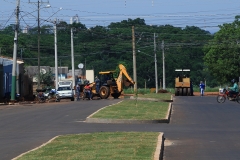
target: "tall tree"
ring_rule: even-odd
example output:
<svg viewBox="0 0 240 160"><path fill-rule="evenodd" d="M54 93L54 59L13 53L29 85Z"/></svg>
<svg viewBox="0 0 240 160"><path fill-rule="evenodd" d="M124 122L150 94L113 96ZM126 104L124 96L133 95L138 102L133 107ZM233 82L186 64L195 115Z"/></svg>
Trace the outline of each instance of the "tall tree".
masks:
<svg viewBox="0 0 240 160"><path fill-rule="evenodd" d="M219 26L220 30L215 34L213 39L206 45L204 49L205 55L204 60L207 67L206 69L218 80L220 84L223 84L230 81L231 79L236 78L239 76L240 70L240 22L239 20L240 16L236 16L234 22L232 23L227 23Z"/></svg>

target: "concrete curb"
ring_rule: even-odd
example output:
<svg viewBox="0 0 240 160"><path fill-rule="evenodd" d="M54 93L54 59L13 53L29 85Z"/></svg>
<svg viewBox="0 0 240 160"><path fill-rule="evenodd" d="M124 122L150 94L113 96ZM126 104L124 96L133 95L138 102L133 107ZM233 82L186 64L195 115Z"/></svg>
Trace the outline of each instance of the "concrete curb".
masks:
<svg viewBox="0 0 240 160"><path fill-rule="evenodd" d="M105 107L103 108L100 109L92 114L86 118L85 122L90 123L124 123L131 124L136 123L134 124L149 123L168 123L170 122L170 118L172 109L172 103L169 104L169 105L167 114L165 118L164 119L150 120L139 120L123 119L109 119L95 118L91 118L92 116L101 110L105 108ZM120 103L123 101L118 102ZM108 107L110 106L105 106Z"/></svg>
<svg viewBox="0 0 240 160"><path fill-rule="evenodd" d="M23 153L16 157L11 160L16 160L21 157L25 155L26 154L41 148L41 147L45 146L50 143L55 139L60 136L57 136L51 139L47 142L38 147L35 148L24 153Z"/></svg>
<svg viewBox="0 0 240 160"><path fill-rule="evenodd" d="M156 149L154 155L154 160L162 160L163 158L164 143L164 133L160 132L158 138Z"/></svg>

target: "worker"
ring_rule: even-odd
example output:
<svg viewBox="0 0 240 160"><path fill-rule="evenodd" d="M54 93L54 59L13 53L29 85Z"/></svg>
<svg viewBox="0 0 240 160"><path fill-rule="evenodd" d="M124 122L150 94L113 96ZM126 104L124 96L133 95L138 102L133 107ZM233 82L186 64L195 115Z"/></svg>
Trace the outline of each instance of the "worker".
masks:
<svg viewBox="0 0 240 160"><path fill-rule="evenodd" d="M202 80L201 82L200 80L200 86L199 84L200 89L200 93L202 97L204 95L205 85Z"/></svg>
<svg viewBox="0 0 240 160"><path fill-rule="evenodd" d="M80 99L80 85L78 83L76 86L77 101L81 100Z"/></svg>
<svg viewBox="0 0 240 160"><path fill-rule="evenodd" d="M95 77L96 90L97 94L99 92L100 84L100 79L99 81L98 76Z"/></svg>
<svg viewBox="0 0 240 160"><path fill-rule="evenodd" d="M84 91L87 97L87 94L92 101L92 96L90 83L88 81L85 87L84 86Z"/></svg>
<svg viewBox="0 0 240 160"><path fill-rule="evenodd" d="M227 87L230 89L229 94L230 98L231 97L235 94L238 94L239 90L237 82L236 83L235 79L232 79L231 82L233 83L233 87Z"/></svg>
<svg viewBox="0 0 240 160"><path fill-rule="evenodd" d="M81 78L81 76L79 76L78 79L78 83L79 85L83 84L83 82Z"/></svg>

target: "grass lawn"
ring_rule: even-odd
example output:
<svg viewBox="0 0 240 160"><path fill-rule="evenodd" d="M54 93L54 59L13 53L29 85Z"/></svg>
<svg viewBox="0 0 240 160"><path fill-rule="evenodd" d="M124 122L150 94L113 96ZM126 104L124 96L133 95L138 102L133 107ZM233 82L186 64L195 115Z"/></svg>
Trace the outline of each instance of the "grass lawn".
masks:
<svg viewBox="0 0 240 160"><path fill-rule="evenodd" d="M150 98L154 98L162 100L171 100L171 97L172 93L148 93L146 94L138 94L135 96L133 97L137 97Z"/></svg>
<svg viewBox="0 0 240 160"><path fill-rule="evenodd" d="M143 100L145 101L139 100L123 100L123 101L117 104L110 106L107 107L101 110L92 116L91 118L95 118L112 119L125 119L144 120L155 120L162 119L166 117L169 105L169 103L167 102L161 102L149 101Z"/></svg>
<svg viewBox="0 0 240 160"><path fill-rule="evenodd" d="M99 132L101 133L82 134L61 136L55 139L50 143L34 151L28 153L17 159L20 160L152 160L156 149L159 132Z"/></svg>

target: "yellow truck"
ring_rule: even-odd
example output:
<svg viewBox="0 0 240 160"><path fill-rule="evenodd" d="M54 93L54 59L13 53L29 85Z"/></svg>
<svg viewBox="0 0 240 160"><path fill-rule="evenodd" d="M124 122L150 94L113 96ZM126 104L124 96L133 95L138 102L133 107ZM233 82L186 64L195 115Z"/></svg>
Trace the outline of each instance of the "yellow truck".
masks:
<svg viewBox="0 0 240 160"><path fill-rule="evenodd" d="M176 77L175 78L175 96L191 96L193 95L192 91L192 87L189 75L190 69L176 69L174 70L178 73Z"/></svg>

